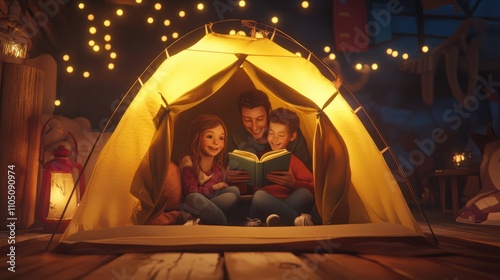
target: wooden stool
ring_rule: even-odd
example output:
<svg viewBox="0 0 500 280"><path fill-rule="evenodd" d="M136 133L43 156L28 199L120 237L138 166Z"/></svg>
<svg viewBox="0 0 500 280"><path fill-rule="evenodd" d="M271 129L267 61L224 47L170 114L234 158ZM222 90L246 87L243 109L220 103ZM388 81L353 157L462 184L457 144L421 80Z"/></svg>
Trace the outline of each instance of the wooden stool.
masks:
<svg viewBox="0 0 500 280"><path fill-rule="evenodd" d="M474 168L454 169L436 170L429 176L434 177L438 177L439 181L440 201L442 215L444 220L446 217L446 213L453 213L455 219L458 215L458 204L459 200L458 193L458 177L463 176L479 176L479 168ZM451 189L452 208L451 210L446 208L446 187L450 185ZM451 184L447 185L448 180Z"/></svg>

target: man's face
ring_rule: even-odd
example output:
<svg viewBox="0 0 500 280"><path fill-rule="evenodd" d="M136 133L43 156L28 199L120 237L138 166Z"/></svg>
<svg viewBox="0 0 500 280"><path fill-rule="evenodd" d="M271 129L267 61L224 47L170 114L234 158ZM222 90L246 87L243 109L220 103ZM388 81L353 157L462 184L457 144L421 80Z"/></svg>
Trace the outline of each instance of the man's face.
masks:
<svg viewBox="0 0 500 280"><path fill-rule="evenodd" d="M242 119L243 125L246 131L248 131L254 140L262 140L267 130L268 126L268 119L267 121L268 113L263 106L259 106L251 109L244 107L241 110Z"/></svg>

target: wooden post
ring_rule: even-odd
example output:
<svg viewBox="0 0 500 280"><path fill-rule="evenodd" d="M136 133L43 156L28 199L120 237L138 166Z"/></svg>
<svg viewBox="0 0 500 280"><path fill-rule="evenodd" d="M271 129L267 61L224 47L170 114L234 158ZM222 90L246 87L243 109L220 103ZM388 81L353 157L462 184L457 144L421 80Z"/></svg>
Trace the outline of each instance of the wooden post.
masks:
<svg viewBox="0 0 500 280"><path fill-rule="evenodd" d="M43 97L43 71L29 66L4 62L0 64L0 157L0 203L1 207L0 214L0 221L3 230L13 221L16 229L25 229L34 223L35 219L39 162L40 137L41 133L41 116ZM8 178L8 171L12 171L12 177ZM15 192L15 201L11 198Z"/></svg>

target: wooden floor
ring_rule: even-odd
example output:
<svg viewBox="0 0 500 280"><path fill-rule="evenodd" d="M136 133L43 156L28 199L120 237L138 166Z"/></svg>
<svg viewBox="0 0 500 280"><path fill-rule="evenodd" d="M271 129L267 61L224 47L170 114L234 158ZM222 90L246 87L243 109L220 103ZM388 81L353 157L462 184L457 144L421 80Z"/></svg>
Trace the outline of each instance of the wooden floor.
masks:
<svg viewBox="0 0 500 280"><path fill-rule="evenodd" d="M482 226L456 223L450 216L443 220L438 209L433 207L424 210L440 245L425 248L399 243L389 242L365 243L354 246L351 252L339 252L335 251L318 253L268 252L223 252L201 253L173 252L165 253L139 253L88 255L74 255L60 254L45 251L51 235L33 231L17 231L15 249L15 272L9 271L9 246L5 241L6 233L2 232L0 279L176 279L332 279L500 279L500 226ZM430 235L430 231L425 225L425 220L421 220L424 232ZM60 236L55 236L54 244Z"/></svg>

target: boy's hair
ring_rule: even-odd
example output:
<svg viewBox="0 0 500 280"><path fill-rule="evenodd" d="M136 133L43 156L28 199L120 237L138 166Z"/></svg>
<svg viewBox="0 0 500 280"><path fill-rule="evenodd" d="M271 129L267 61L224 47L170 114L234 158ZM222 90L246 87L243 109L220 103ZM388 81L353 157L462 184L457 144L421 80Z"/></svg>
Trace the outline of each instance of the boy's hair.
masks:
<svg viewBox="0 0 500 280"><path fill-rule="evenodd" d="M190 150L190 154L193 164L194 172L197 179L200 171L200 163L201 159L200 150L201 141L203 132L212 128L214 128L220 125L223 127L225 135L224 142L224 146L223 150L216 155L214 159L214 164L220 167L224 172L224 163L226 159L226 151L228 132L225 123L217 116L213 115L203 114L194 119L191 123L189 131Z"/></svg>
<svg viewBox="0 0 500 280"><path fill-rule="evenodd" d="M260 90L256 89L251 89L246 91L241 94L240 95L237 101L237 105L240 112L240 114L243 107L251 109L261 106L265 107L266 113L270 111L271 107L271 104L267 95L267 94Z"/></svg>
<svg viewBox="0 0 500 280"><path fill-rule="evenodd" d="M276 109L272 110L269 116L269 122L272 123L279 123L288 126L290 134L292 134L298 131L300 123L300 119L296 113L288 109L281 107Z"/></svg>

